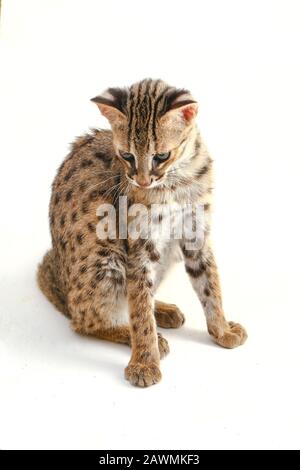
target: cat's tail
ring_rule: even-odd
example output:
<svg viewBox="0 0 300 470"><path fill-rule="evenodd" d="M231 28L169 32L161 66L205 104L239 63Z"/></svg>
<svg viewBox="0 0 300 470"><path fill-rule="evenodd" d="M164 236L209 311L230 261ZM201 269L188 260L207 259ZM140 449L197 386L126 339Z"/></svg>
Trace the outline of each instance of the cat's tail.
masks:
<svg viewBox="0 0 300 470"><path fill-rule="evenodd" d="M56 275L54 254L53 250L49 250L45 255L42 261L38 267L37 278L38 284L41 290L48 299L60 312L69 317L70 316L66 302L65 297L59 286L59 283Z"/></svg>

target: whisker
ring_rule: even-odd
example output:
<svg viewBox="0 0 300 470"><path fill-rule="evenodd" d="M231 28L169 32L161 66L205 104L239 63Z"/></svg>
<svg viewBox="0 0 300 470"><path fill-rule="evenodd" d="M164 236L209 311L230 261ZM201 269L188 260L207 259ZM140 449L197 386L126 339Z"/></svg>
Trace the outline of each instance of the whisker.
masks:
<svg viewBox="0 0 300 470"><path fill-rule="evenodd" d="M120 182L110 188L107 188L109 189L105 192L104 192L103 196L106 197L107 197L115 190L123 183L121 180Z"/></svg>
<svg viewBox="0 0 300 470"><path fill-rule="evenodd" d="M103 184L112 179L116 178L117 175L114 175L104 180L100 180L99 182L94 185L89 187L88 190L91 190L95 188L101 184Z"/></svg>

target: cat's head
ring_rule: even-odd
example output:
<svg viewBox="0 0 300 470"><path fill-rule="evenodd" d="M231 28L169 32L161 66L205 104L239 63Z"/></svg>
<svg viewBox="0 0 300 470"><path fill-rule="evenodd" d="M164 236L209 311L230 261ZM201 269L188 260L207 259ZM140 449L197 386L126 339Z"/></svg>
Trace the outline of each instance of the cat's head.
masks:
<svg viewBox="0 0 300 470"><path fill-rule="evenodd" d="M117 157L119 158L124 166L125 173L130 182L145 189L154 187L164 181L172 174L172 170L178 163L181 157L190 133L195 126L195 119L197 112L197 104L188 91L171 87L161 80L146 79L133 85L129 88L110 88L101 95L92 99L97 105L102 113L110 122L113 134L113 141Z"/></svg>

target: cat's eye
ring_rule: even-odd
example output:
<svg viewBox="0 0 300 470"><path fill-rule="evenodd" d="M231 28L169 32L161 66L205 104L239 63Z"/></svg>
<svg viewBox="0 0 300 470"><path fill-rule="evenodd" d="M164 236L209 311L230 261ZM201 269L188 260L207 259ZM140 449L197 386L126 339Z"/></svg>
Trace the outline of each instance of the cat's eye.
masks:
<svg viewBox="0 0 300 470"><path fill-rule="evenodd" d="M161 153L154 155L153 159L156 163L160 163L164 162L169 159L171 152L166 152L168 153Z"/></svg>
<svg viewBox="0 0 300 470"><path fill-rule="evenodd" d="M135 162L135 158L134 158L133 154L125 152L121 152L120 154L122 158L126 161L130 163L134 163Z"/></svg>

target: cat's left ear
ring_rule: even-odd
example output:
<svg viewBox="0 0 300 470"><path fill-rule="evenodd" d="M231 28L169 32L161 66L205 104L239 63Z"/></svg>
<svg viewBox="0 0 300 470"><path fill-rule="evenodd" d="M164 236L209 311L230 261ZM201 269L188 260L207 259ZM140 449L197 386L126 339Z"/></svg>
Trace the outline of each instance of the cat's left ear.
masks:
<svg viewBox="0 0 300 470"><path fill-rule="evenodd" d="M91 99L98 107L103 116L107 118L112 125L119 121L124 121L126 118L126 108L128 96L128 92L126 89L118 88L110 88L101 95L95 97Z"/></svg>
<svg viewBox="0 0 300 470"><path fill-rule="evenodd" d="M198 104L191 96L188 91L184 90L175 90L167 96L165 100L165 104L161 112L161 118L168 121L173 120L179 122L183 124L191 124L194 119L196 118L198 110Z"/></svg>
<svg viewBox="0 0 300 470"><path fill-rule="evenodd" d="M188 100L188 102L185 102L179 103L169 112L177 113L182 119L188 123L189 123L194 119L196 118L198 111L198 103L194 101Z"/></svg>

